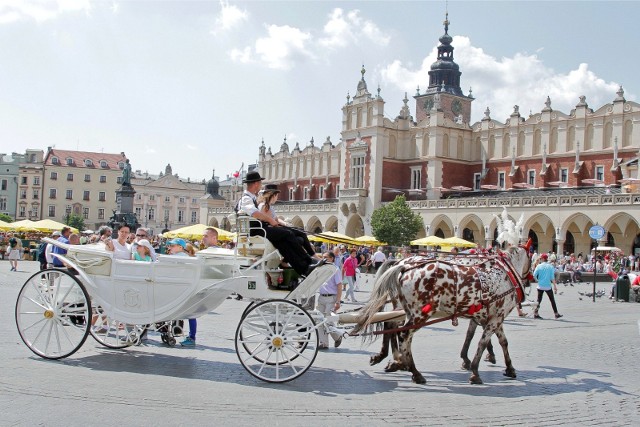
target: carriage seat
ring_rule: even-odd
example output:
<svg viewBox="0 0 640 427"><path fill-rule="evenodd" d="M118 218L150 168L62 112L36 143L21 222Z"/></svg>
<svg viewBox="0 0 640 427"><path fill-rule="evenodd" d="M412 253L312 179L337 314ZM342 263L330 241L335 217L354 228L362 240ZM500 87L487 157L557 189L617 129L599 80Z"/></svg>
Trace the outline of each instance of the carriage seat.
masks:
<svg viewBox="0 0 640 427"><path fill-rule="evenodd" d="M241 256L262 256L270 254L276 250L272 243L266 238L266 231L259 222L247 215L242 214L234 215L236 224L237 236L236 249ZM271 269L277 268L280 262L280 255L269 258L267 262L267 267Z"/></svg>

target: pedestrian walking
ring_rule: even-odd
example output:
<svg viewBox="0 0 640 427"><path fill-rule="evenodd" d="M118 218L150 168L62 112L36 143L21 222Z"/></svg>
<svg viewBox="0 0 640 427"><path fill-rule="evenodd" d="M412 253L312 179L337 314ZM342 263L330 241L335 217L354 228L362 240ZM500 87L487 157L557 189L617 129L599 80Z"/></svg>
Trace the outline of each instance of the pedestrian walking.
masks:
<svg viewBox="0 0 640 427"><path fill-rule="evenodd" d="M553 293L557 293L557 284L555 278L555 269L553 265L548 262L549 256L545 253L540 254L540 255L540 262L534 271L533 275L538 283L537 287L538 293L537 306L534 312L534 318L539 319L543 319L539 314L540 305L544 294L546 293L549 299L556 319L563 317L558 311Z"/></svg>

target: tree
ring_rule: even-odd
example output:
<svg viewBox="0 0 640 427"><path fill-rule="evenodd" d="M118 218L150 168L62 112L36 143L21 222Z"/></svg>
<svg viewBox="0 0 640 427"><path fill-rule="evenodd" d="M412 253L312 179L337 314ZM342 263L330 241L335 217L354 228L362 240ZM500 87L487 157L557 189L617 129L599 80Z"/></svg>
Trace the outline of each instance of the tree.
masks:
<svg viewBox="0 0 640 427"><path fill-rule="evenodd" d="M82 216L78 214L70 214L65 217L65 224L66 224L81 231L83 231L85 228L84 220Z"/></svg>
<svg viewBox="0 0 640 427"><path fill-rule="evenodd" d="M5 213L0 213L0 220L4 222L10 223L13 222L13 218L7 214Z"/></svg>
<svg viewBox="0 0 640 427"><path fill-rule="evenodd" d="M371 220L372 231L376 239L394 246L399 246L408 245L410 241L414 239L423 226L422 218L417 214L413 213L406 202L405 197L401 195L396 197L394 201L375 210L372 215Z"/></svg>

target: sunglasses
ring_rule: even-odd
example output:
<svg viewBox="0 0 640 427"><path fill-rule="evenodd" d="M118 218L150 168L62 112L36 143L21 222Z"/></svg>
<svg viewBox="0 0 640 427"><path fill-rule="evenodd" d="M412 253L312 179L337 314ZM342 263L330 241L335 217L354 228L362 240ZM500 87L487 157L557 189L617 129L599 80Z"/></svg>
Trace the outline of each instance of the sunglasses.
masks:
<svg viewBox="0 0 640 427"><path fill-rule="evenodd" d="M136 234L136 237L146 237L146 234Z"/></svg>

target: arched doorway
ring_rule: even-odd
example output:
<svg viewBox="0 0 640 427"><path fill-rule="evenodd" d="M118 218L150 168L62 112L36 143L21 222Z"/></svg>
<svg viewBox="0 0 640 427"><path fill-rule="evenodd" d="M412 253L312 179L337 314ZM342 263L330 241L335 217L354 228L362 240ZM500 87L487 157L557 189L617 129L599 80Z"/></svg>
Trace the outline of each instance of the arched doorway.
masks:
<svg viewBox="0 0 640 427"><path fill-rule="evenodd" d="M564 248L564 252L567 253L572 254L570 253L575 253L575 240L572 232L568 231L567 230L565 237ZM562 254L557 254L560 255Z"/></svg>
<svg viewBox="0 0 640 427"><path fill-rule="evenodd" d="M531 229L530 229L528 233L528 240L530 239L532 242L531 246L532 250L537 251L538 251L538 237L536 232Z"/></svg>
<svg viewBox="0 0 640 427"><path fill-rule="evenodd" d="M468 228L465 228L463 229L462 238L465 240L475 243L474 233L473 230L472 230Z"/></svg>

